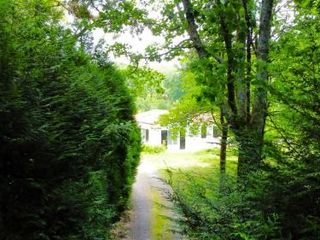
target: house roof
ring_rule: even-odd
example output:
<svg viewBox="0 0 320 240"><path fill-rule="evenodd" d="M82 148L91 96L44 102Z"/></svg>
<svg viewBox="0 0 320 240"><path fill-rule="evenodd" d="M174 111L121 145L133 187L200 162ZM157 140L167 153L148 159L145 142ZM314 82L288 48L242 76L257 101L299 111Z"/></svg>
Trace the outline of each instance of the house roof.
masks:
<svg viewBox="0 0 320 240"><path fill-rule="evenodd" d="M154 109L149 111L143 112L136 114L135 118L137 122L141 123L152 124L157 124L158 119L159 121L160 116L168 113L168 110L156 109Z"/></svg>
<svg viewBox="0 0 320 240"><path fill-rule="evenodd" d="M208 122L206 123L212 122L214 121L213 116L212 114L208 113L202 113L193 117L193 121L198 122Z"/></svg>

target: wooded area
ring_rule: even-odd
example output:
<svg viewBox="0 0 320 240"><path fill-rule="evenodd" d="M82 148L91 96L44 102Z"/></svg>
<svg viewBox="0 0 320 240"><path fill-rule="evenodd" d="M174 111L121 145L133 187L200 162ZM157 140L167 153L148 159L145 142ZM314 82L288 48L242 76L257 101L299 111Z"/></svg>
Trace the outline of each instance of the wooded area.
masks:
<svg viewBox="0 0 320 240"><path fill-rule="evenodd" d="M214 183L217 187L214 196L194 191L204 204L201 210L184 200L180 191L173 186L173 196L189 227L189 234L196 239L304 239L313 240L320 239L320 2L316 0L165 0L161 1L107 0L0 0L0 239L8 240L33 239L110 239L110 228L127 206L140 154L140 132L134 119L137 108L141 111L156 107L170 110L169 114L161 119L162 124L166 124L178 133L194 123L196 116L203 113L211 113L220 135L220 168ZM120 42L109 46L106 40L95 43L93 31L100 28L106 33L116 34L129 30L138 36L145 28L165 40L163 45L146 46L146 54L136 53ZM165 75L140 64L141 60L152 61L168 60L180 58L181 68L174 73ZM127 56L131 61L130 65L120 69L110 61L111 54ZM228 150L237 156L237 170L233 173L228 172Z"/></svg>

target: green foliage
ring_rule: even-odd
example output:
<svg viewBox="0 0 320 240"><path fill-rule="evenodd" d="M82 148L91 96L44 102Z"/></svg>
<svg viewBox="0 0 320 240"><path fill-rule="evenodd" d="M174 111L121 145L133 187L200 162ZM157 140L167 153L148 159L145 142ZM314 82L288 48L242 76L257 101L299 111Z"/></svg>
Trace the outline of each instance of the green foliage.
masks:
<svg viewBox="0 0 320 240"><path fill-rule="evenodd" d="M154 146L144 145L142 149L143 152L145 153L152 154L156 154L164 152L166 149L166 147L164 146Z"/></svg>
<svg viewBox="0 0 320 240"><path fill-rule="evenodd" d="M163 80L164 82L165 77L164 75L154 70L145 67L141 67L127 66L123 71L124 75L126 75L128 79L127 80L129 89L135 97L144 97L144 99L147 95L160 94L164 92L164 90L162 86Z"/></svg>
<svg viewBox="0 0 320 240"><path fill-rule="evenodd" d="M310 239L314 240L319 239L320 234L319 175L320 138L319 94L320 67L319 53L319 18L310 11L303 11L296 19L294 27L282 35L278 41L273 43L271 55L273 61L269 69L272 77L271 85L266 86L270 92L270 107L267 122L264 150L264 161L256 171L252 171L245 182L239 182L232 176L226 176L223 180L222 189L218 169L214 172L197 174L188 172L172 176L172 185L175 192L174 197L186 218L187 232L196 239ZM254 141L253 137L249 135L247 143Z"/></svg>
<svg viewBox="0 0 320 240"><path fill-rule="evenodd" d="M1 194L0 227L0 239L107 239L108 230L119 214L126 206L139 157L140 145L139 131L133 118L134 108L132 101L124 84L124 80L114 67L107 63L98 62L78 47L76 39L59 25L60 14L55 7L56 2L52 0L14 1L1 0L0 45L0 160L0 190Z"/></svg>
<svg viewBox="0 0 320 240"><path fill-rule="evenodd" d="M154 146L144 145L142 148L143 153L152 154L156 154L164 152L166 149L166 147L162 145L160 146Z"/></svg>
<svg viewBox="0 0 320 240"><path fill-rule="evenodd" d="M191 239L221 239L228 240L232 239L236 240L241 239L274 239L279 238L279 224L277 214L273 213L266 214L261 211L252 198L257 195L257 189L252 188L243 190L237 186L236 180L236 163L231 151L228 154L227 175L223 175L223 185L221 185L221 179L218 158L203 159L203 161L208 162L214 167L206 168L198 168L190 170L176 171L169 171L169 182L173 188L174 194L172 196L183 215L185 220L183 226L186 232ZM256 176L260 180L261 176Z"/></svg>
<svg viewBox="0 0 320 240"><path fill-rule="evenodd" d="M164 86L164 82L166 78L165 75L155 70L145 67L140 67L128 66L122 70L123 74L127 77L127 82L128 88L131 93L135 98L136 103L138 111L147 111L154 108L161 109L167 109L169 106L169 102L167 98L166 90L167 90Z"/></svg>
<svg viewBox="0 0 320 240"><path fill-rule="evenodd" d="M188 126L191 133L195 135L199 134L204 125L213 124L212 113L216 119L218 115L211 110L216 110L218 109L211 104L210 98L205 92L207 88L200 83L204 73L200 70L206 69L200 67L201 62L191 61L182 67L176 75L177 79L176 81L180 86L180 91L177 91L179 96L170 109L169 113L160 117L160 125L169 126L173 137L177 137L180 131L184 130ZM213 90L211 94L214 94Z"/></svg>
<svg viewBox="0 0 320 240"><path fill-rule="evenodd" d="M153 109L168 109L181 98L184 94L184 87L179 74L175 73L168 73L164 74L152 69L145 67L135 67L130 65L123 69L122 68L122 72L127 78L127 85L130 92L135 98L136 103L138 111L147 111Z"/></svg>
<svg viewBox="0 0 320 240"><path fill-rule="evenodd" d="M320 10L320 1L318 0L295 0L295 2L300 9L305 10L311 11L314 14L319 14Z"/></svg>
<svg viewBox="0 0 320 240"><path fill-rule="evenodd" d="M269 201L279 216L284 236L301 239L318 239L320 232L319 218L320 214L319 195L319 189L318 185L320 168L319 167L320 151L319 138L320 134L319 129L320 116L318 111L319 99L320 63L319 54L320 45L319 40L319 16L311 16L305 12L297 17L295 27L285 34L275 46L274 53L277 57L272 66L272 71L274 78L274 87L270 88L274 101L273 108L275 112L270 118L270 128L276 131L277 135L273 136L272 143L268 142L267 149L272 157L271 166L268 172L273 184L265 184L268 191L268 196L263 196L260 201Z"/></svg>

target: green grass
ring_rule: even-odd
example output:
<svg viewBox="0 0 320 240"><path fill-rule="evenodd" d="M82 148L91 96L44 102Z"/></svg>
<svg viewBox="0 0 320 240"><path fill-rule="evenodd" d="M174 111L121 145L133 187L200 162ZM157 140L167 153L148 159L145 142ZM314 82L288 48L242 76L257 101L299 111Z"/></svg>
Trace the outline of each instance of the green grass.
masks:
<svg viewBox="0 0 320 240"><path fill-rule="evenodd" d="M170 239L172 238L170 228L171 222L165 214L167 209L162 205L161 201L162 201L161 197L159 193L156 189L152 189L151 194L153 205L151 211L151 239L163 240Z"/></svg>
<svg viewBox="0 0 320 240"><path fill-rule="evenodd" d="M186 152L165 152L157 154L143 154L143 161L146 161L153 168L159 170L162 177L171 185L174 190L176 199L180 204L184 204L184 211L189 210L190 218L183 227L188 233L191 239L193 235L197 239L211 239L205 236L207 230L199 229L194 230L190 225L191 218L201 217L203 221L213 221L216 216L213 212L212 208L215 201L219 198L220 176L220 171L219 148L210 150L192 153ZM164 210L159 206L155 205L152 211L153 216L152 233L153 239L170 239L169 236L161 236L163 229L167 223L165 217L158 215ZM237 158L233 149L228 151L227 157L226 174L232 178L236 178ZM157 194L153 192L153 198L157 199ZM199 219L195 221L201 221Z"/></svg>
<svg viewBox="0 0 320 240"><path fill-rule="evenodd" d="M153 168L159 170L163 178L169 181L174 187L177 185L184 185L187 189L191 182L203 185L209 181L211 185L214 182L219 182L220 176L220 171L219 148L192 153L188 152L164 152L156 154L143 153L143 159ZM228 151L226 169L227 176L235 176L237 167L237 158L234 154L234 150L232 149Z"/></svg>
<svg viewBox="0 0 320 240"><path fill-rule="evenodd" d="M179 176L179 172L184 172L198 174L196 173L201 173L202 176L215 177L220 177L216 175L219 174L220 163L219 156L219 148L197 152L163 152L156 154L143 153L143 159L151 166L155 169L160 170L164 177L168 169L169 170L176 173L174 174ZM235 175L236 171L237 163L237 157L234 155L230 155L234 152L233 150L228 153L227 160L227 165L226 169L228 175Z"/></svg>
<svg viewBox="0 0 320 240"><path fill-rule="evenodd" d="M162 153L166 151L166 147L162 145L160 146L153 146L143 145L142 148L142 152L144 153L151 154L155 154Z"/></svg>
<svg viewBox="0 0 320 240"><path fill-rule="evenodd" d="M143 153L143 158L151 165L158 170L170 168L171 169L186 169L196 167L196 166L201 167L209 167L212 163L213 165L214 161L210 161L215 159L216 158L214 154L207 152L192 153L186 152L162 152L164 153L154 154Z"/></svg>
<svg viewBox="0 0 320 240"><path fill-rule="evenodd" d="M219 164L218 159L211 159L212 163L205 167L200 167L196 166L192 168L188 169L175 169L167 170L163 175L170 184L175 191L179 193L181 197L182 197L191 204L195 205L199 204L199 209L202 201L199 201L199 197L205 197L210 198L215 197L215 195L218 190L220 179L220 175ZM198 161L208 163L209 159L207 158L199 158Z"/></svg>
<svg viewBox="0 0 320 240"><path fill-rule="evenodd" d="M177 211L181 212L186 221L181 227L186 230L190 239L214 239L211 235L205 236L210 230L203 228L197 229L193 229L192 225L194 221L201 225L203 220L203 226L208 227L208 223L214 222L216 217L218 218L222 217L214 213L213 209L220 196L220 168L219 149L213 149L199 152L162 152L157 154L145 153L142 154L142 161L146 169L156 170L160 173L161 177L171 185L174 191L174 199L178 205ZM163 214L167 209L160 204L161 197L157 191L153 189L150 196L155 203L152 208L152 216L151 229L152 239L170 239L170 220ZM234 149L229 149L227 154L226 175L235 180L237 166L237 160ZM224 211L223 206L219 205L216 207ZM189 211L187 216L185 211Z"/></svg>

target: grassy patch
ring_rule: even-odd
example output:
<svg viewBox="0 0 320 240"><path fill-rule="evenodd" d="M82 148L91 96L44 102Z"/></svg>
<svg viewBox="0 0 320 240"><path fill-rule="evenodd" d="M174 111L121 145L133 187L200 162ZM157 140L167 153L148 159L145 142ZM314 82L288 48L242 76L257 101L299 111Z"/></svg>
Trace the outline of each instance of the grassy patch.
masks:
<svg viewBox="0 0 320 240"><path fill-rule="evenodd" d="M219 149L215 149L193 153L182 152L176 153L166 153L155 155L148 159L157 169L161 169L162 176L167 180L174 190L174 198L183 213L186 221L184 227L191 239L212 239L214 230L211 229L210 224L219 221L224 221L224 218L217 214L217 210L224 212L224 206L218 200L221 194L220 175L220 170ZM233 155L233 151L228 152L226 175L225 181L234 181L237 167L237 157Z"/></svg>
<svg viewBox="0 0 320 240"><path fill-rule="evenodd" d="M144 153L142 159L144 164L153 169L160 171L161 175L172 187L174 191L174 199L185 220L182 227L187 233L189 239L220 239L213 228L217 226L216 223L218 223L218 229L223 231L226 229L219 228L220 220L221 224L227 222L229 217L233 217L229 207L233 202L233 198L239 197L236 195L226 199L226 206L221 198L220 169L219 149L208 150L193 153L187 152L164 152L157 154L148 154ZM169 228L170 220L163 216L163 212L166 211L161 204L154 204L152 211L152 239L170 239L170 231L165 230ZM224 183L231 181L234 183L237 169L237 158L234 154L234 150L231 149L227 155L227 161L226 176L224 179ZM155 202L159 202L160 197L158 192L152 192L152 197ZM230 188L225 190L232 194L234 190ZM233 186L236 184L226 184L226 186Z"/></svg>
<svg viewBox="0 0 320 240"><path fill-rule="evenodd" d="M151 194L153 204L151 212L151 239L161 239L165 240L167 239L171 239L172 235L170 230L170 226L171 222L165 214L167 210L165 206L162 205L162 199L159 192L155 189L152 189Z"/></svg>
<svg viewBox="0 0 320 240"><path fill-rule="evenodd" d="M162 145L160 146L153 146L143 145L142 147L142 151L143 153L154 154L162 153L166 151L166 147Z"/></svg>
<svg viewBox="0 0 320 240"><path fill-rule="evenodd" d="M190 169L196 167L208 167L211 165L215 165L219 163L213 159L217 158L213 153L206 151L202 152L195 153L185 152L165 152L157 154L152 154L144 153L143 158L147 164L151 166L156 169L161 170L169 168L170 169Z"/></svg>

